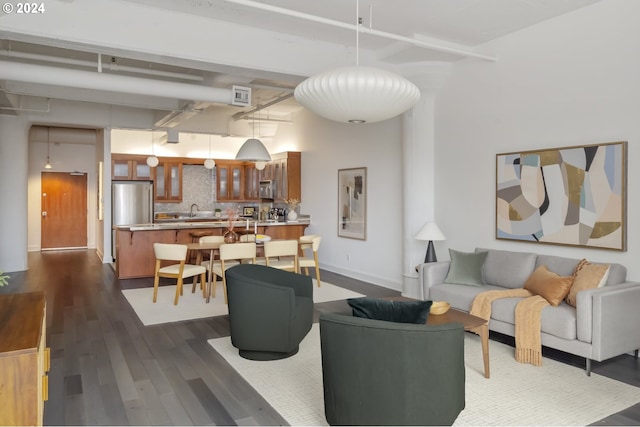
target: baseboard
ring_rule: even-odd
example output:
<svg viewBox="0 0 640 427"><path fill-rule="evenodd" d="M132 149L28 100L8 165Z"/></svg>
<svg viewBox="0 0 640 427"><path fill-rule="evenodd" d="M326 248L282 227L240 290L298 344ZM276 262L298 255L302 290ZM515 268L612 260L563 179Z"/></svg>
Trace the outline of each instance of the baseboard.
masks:
<svg viewBox="0 0 640 427"><path fill-rule="evenodd" d="M320 263L320 268L328 271L370 283L390 289L398 291L402 291L402 283L392 281L391 279L386 279L375 276L368 275L359 271L344 268L333 265Z"/></svg>

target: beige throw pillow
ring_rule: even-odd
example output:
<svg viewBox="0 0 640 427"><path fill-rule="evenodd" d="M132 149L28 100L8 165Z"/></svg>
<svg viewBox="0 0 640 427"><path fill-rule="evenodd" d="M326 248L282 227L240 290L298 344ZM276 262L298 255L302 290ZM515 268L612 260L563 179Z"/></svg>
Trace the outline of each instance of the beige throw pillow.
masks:
<svg viewBox="0 0 640 427"><path fill-rule="evenodd" d="M592 264L583 258L577 266L575 271L573 284L567 296L566 300L567 304L575 307L577 302L577 294L583 290L598 288L605 285L610 271L610 265L606 264Z"/></svg>
<svg viewBox="0 0 640 427"><path fill-rule="evenodd" d="M570 276L561 276L548 270L546 266L542 265L534 271L524 284L524 288L530 291L534 294L539 295L546 299L552 306L558 306L567 295L572 285L574 277Z"/></svg>

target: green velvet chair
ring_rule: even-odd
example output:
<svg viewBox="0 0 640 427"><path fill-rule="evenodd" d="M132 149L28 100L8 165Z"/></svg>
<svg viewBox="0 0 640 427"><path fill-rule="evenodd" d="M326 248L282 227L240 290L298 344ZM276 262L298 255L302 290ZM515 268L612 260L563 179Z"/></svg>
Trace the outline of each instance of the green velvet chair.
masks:
<svg viewBox="0 0 640 427"><path fill-rule="evenodd" d="M389 322L332 313L320 313L320 327L325 413L329 425L451 425L465 406L464 332L461 324L455 323L437 326Z"/></svg>
<svg viewBox="0 0 640 427"><path fill-rule="evenodd" d="M311 328L313 320L313 285L310 277L262 265L250 264L240 264L226 270L227 291L231 341L238 350L241 357L254 360L272 360L290 357L298 352L299 344Z"/></svg>

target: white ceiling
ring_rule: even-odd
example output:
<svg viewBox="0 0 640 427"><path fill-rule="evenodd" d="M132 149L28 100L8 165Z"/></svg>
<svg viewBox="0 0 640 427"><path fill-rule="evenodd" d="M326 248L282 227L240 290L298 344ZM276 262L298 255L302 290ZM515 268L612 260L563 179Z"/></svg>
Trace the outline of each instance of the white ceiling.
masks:
<svg viewBox="0 0 640 427"><path fill-rule="evenodd" d="M483 50L483 43L541 22L592 4L598 0L361 0L356 14L356 0L263 0L258 3L246 0L109 0L133 8L143 21L147 11L164 10L181 17L188 16L201 24L203 18L213 27L223 22L237 25L237 30L228 35L235 41L250 29L281 33L284 41L294 40L299 44L319 41L354 50L356 43L355 23L357 15L364 19L359 39L361 54L402 71L403 66L428 63L432 61L458 61L466 56L439 50L438 46L450 47L472 54L492 55ZM97 53L102 53L103 72L199 85L227 87L235 83L253 88L252 106L263 105L285 98L262 112L260 117L287 121L300 107L291 96L292 89L305 77L298 74L274 73L270 70L242 67L239 56L237 67L200 61L188 61L169 51L158 61L151 60L148 53L122 49L94 40L79 47L77 42L39 33L37 29L22 32L9 28L16 16L0 16L0 59L23 64L34 64L96 72ZM19 114L22 106L37 103L38 98L81 100L110 104L132 105L156 110L158 119L174 110L188 110L190 114L177 125L175 129L201 131L214 116L219 120L229 120L233 114L252 111L252 107L232 107L219 103L200 103L196 100L146 96L128 97L118 93L98 92L70 87L58 88L31 82L0 80L0 114ZM349 29L252 7L253 3L270 6L352 25ZM92 13L88 0L53 0L46 5L52 11L48 19L56 19L55 10L71 7L84 8L83 13ZM367 28L434 44L436 49L368 34ZM177 30L178 38L181 31L198 32L198 27ZM167 74L148 76L149 72ZM248 50L252 40L246 40Z"/></svg>

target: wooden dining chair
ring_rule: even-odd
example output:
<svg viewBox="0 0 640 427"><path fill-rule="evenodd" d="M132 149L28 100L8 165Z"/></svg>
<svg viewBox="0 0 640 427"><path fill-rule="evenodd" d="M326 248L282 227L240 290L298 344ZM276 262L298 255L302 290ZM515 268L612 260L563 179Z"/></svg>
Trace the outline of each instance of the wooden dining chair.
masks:
<svg viewBox="0 0 640 427"><path fill-rule="evenodd" d="M200 281L203 292L203 296L206 297L206 290L204 286L206 273L206 268L200 265L186 264L187 249L187 245L160 243L153 244L156 261L155 265L154 282L153 302L156 302L160 277L177 279L176 290L174 305L178 304L179 297L183 294L183 279L193 277L193 282L192 293L195 292L198 276L200 276ZM177 261L177 264L162 266L162 261Z"/></svg>
<svg viewBox="0 0 640 427"><path fill-rule="evenodd" d="M208 275L207 282L208 286L211 286L212 275L210 270L213 263L215 259L215 253L220 250L215 249L211 249L209 255L209 259L207 260L201 261L201 265L207 269ZM224 236L217 236L209 235L207 236L200 237L199 242L200 244L211 243L224 244Z"/></svg>
<svg viewBox="0 0 640 427"><path fill-rule="evenodd" d="M298 240L271 240L264 243L264 248L265 264L268 266L280 269L294 272L298 272Z"/></svg>
<svg viewBox="0 0 640 427"><path fill-rule="evenodd" d="M309 275L309 267L314 267L315 269L317 285L319 287L321 286L319 265L318 258L318 250L321 240L321 236L315 235L307 235L299 237L300 246L300 250L302 253L298 260L298 265L299 269L305 268L305 274ZM305 252L309 251L311 251L311 256L305 256Z"/></svg>
<svg viewBox="0 0 640 427"><path fill-rule="evenodd" d="M219 249L219 260L215 260L212 265L211 272L213 279L209 292L215 299L217 282L217 277L222 278L225 303L228 303L227 294L225 271L229 268L242 262L255 263L256 253L256 242L241 242L239 243L226 243L221 245Z"/></svg>

